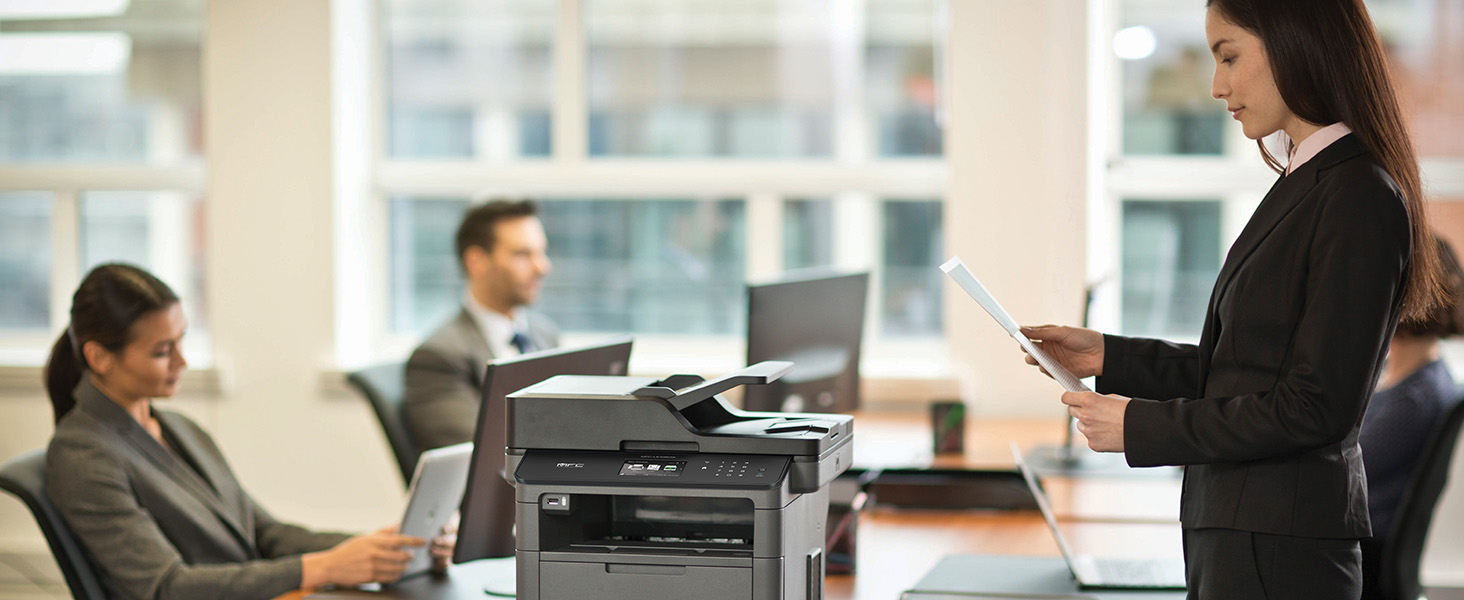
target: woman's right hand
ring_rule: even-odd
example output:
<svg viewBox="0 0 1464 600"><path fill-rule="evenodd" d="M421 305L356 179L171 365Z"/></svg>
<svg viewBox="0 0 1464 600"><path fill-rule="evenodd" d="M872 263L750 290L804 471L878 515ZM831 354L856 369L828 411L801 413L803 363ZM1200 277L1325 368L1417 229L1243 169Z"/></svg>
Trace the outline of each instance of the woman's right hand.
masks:
<svg viewBox="0 0 1464 600"><path fill-rule="evenodd" d="M355 586L370 583L389 583L397 580L413 555L402 548L425 546L426 541L420 538L397 534L394 528L386 528L378 531L349 538L329 550L307 554L302 557L302 589L316 589L326 585Z"/></svg>
<svg viewBox="0 0 1464 600"><path fill-rule="evenodd" d="M1078 378L1083 378L1102 375L1104 355L1104 341L1103 334L1095 330L1075 327L1045 325L1034 327L1022 327L1021 332L1029 339L1038 344L1047 355L1056 360ZM1038 364L1033 356L1027 355L1025 359L1027 364L1034 365Z"/></svg>

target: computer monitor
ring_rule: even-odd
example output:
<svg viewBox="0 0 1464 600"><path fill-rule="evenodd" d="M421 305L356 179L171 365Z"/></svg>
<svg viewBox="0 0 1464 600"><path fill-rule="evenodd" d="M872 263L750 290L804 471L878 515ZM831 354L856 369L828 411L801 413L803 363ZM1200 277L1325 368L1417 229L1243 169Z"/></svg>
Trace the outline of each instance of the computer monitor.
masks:
<svg viewBox="0 0 1464 600"><path fill-rule="evenodd" d="M869 273L836 274L806 272L789 276L778 282L748 286L747 365L767 360L791 361L795 366L790 373L771 384L745 387L743 408L754 411L819 412L844 412L859 407L859 367Z"/></svg>
<svg viewBox="0 0 1464 600"><path fill-rule="evenodd" d="M511 393L557 375L625 375L632 346L632 338L620 338L608 343L588 347L542 351L488 363L482 391L483 395L465 493L460 510L460 520L453 562L460 563L486 558L507 557L516 554L513 536L515 492L504 478L506 438L506 398Z"/></svg>

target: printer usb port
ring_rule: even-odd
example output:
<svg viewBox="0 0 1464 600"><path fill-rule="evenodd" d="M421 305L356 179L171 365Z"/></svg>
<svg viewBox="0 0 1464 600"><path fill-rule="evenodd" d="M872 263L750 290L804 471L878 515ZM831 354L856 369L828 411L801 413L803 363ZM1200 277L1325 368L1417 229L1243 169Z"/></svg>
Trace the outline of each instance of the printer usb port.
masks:
<svg viewBox="0 0 1464 600"><path fill-rule="evenodd" d="M541 497L541 506L545 512L566 514L570 512L570 496L567 494L546 494Z"/></svg>

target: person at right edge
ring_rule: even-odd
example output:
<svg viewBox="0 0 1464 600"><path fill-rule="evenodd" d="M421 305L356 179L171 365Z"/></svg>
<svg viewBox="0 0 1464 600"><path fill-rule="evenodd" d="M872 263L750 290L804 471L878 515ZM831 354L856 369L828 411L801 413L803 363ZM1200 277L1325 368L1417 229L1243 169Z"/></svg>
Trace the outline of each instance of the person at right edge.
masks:
<svg viewBox="0 0 1464 600"><path fill-rule="evenodd" d="M1077 377L1097 376L1097 392L1067 392L1061 398L1093 450L1124 453L1130 466L1186 465L1180 509L1189 599L1358 599L1363 586L1360 541L1371 534L1359 429L1398 321L1422 319L1442 298L1438 262L1426 224L1417 157L1404 125L1381 44L1361 0L1209 0L1205 33L1216 65L1212 89L1280 177L1256 209L1228 253L1213 289L1198 345L1107 335L1089 329L1049 326L1023 329ZM1278 131L1287 150L1284 166L1259 140Z"/></svg>
<svg viewBox="0 0 1464 600"><path fill-rule="evenodd" d="M1367 476L1369 510L1373 537L1362 542L1365 600L1385 599L1378 580L1382 570L1382 548L1393 532L1393 524L1407 492L1411 477L1424 451L1424 446L1445 416L1460 400L1461 390L1440 355L1440 340L1464 333L1464 271L1451 247L1442 238L1436 238L1434 247L1440 259L1447 298L1422 320L1400 323L1392 339L1380 383L1370 402L1362 423L1359 442L1362 447Z"/></svg>

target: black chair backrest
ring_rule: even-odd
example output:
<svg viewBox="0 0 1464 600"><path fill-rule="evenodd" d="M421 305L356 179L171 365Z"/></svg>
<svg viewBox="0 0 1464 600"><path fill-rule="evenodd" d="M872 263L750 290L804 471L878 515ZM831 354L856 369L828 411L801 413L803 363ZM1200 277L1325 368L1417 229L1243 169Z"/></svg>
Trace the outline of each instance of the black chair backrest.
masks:
<svg viewBox="0 0 1464 600"><path fill-rule="evenodd" d="M1421 590L1419 571L1422 553L1438 501L1448 480L1452 460L1464 420L1464 401L1460 401L1451 408L1426 441L1401 502L1390 537L1384 543L1381 560L1380 587L1385 597L1394 600L1418 600Z"/></svg>
<svg viewBox="0 0 1464 600"><path fill-rule="evenodd" d="M410 482L421 452L413 441L405 424L402 412L404 396L404 363L389 363L365 368L348 374L347 380L367 398L374 410L398 464L404 482Z"/></svg>
<svg viewBox="0 0 1464 600"><path fill-rule="evenodd" d="M0 488L18 497L29 508L43 533L74 598L81 600L105 600L106 596L101 582L84 551L46 495L46 449L38 449L13 458L0 467Z"/></svg>

